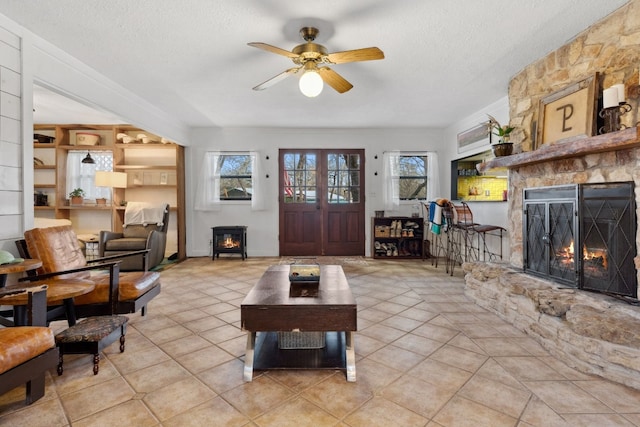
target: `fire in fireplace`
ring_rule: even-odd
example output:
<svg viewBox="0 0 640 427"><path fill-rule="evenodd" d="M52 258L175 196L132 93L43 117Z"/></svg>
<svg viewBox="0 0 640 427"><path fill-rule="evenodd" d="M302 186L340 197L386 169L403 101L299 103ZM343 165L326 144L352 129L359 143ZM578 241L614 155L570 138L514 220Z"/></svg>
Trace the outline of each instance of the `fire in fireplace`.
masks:
<svg viewBox="0 0 640 427"><path fill-rule="evenodd" d="M222 226L220 227L212 227L212 259L219 258L220 253L237 254L241 255L243 260L246 258L246 239L247 226Z"/></svg>
<svg viewBox="0 0 640 427"><path fill-rule="evenodd" d="M634 264L636 225L634 187L633 181L619 183L585 184L530 188L524 190L524 240L524 268L526 272L548 278L573 287L622 295L637 298L637 278Z"/></svg>

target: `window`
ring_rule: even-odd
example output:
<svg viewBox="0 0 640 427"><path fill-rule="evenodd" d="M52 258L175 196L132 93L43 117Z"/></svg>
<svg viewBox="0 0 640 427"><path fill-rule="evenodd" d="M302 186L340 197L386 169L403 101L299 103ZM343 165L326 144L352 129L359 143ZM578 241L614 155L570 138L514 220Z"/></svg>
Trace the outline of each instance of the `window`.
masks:
<svg viewBox="0 0 640 427"><path fill-rule="evenodd" d="M195 209L201 211L218 211L221 207L221 202L238 201L250 201L252 210L265 210L265 201L264 180L260 179L261 173L261 165L259 152L255 151L249 152L205 152L200 177L196 186Z"/></svg>
<svg viewBox="0 0 640 427"><path fill-rule="evenodd" d="M399 160L399 200L426 200L427 196L427 156L422 156L414 155L410 156L400 155Z"/></svg>
<svg viewBox="0 0 640 427"><path fill-rule="evenodd" d="M398 210L400 206L400 201L421 200L426 200L439 196L440 192L438 165L438 157L436 152L407 152L393 151L383 153L384 172L383 179L383 196L385 208L390 211Z"/></svg>
<svg viewBox="0 0 640 427"><path fill-rule="evenodd" d="M220 155L217 160L218 164L216 169L220 171L220 179L219 194L220 200L251 200L253 191L252 178L252 160L250 155L236 154L238 155Z"/></svg>
<svg viewBox="0 0 640 427"><path fill-rule="evenodd" d="M76 188L81 188L84 192L85 199L105 198L110 200L111 196L111 189L107 187L97 187L95 184L95 171L113 171L113 153L109 151L80 151L72 150L68 152L67 161L66 192L67 195ZM88 152L94 160L94 164L90 164L82 163L82 159L86 157Z"/></svg>

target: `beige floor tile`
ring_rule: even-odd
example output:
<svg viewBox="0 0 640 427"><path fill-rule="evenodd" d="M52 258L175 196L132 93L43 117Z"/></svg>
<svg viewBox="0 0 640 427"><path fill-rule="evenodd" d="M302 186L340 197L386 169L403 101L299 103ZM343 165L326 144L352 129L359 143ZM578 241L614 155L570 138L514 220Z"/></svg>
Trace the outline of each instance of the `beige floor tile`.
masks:
<svg viewBox="0 0 640 427"><path fill-rule="evenodd" d="M394 341L393 345L425 356L428 356L444 345L443 343L421 336L409 333Z"/></svg>
<svg viewBox="0 0 640 427"><path fill-rule="evenodd" d="M376 397L368 402L349 416L345 418L345 423L354 427L376 427L374 426L387 427L392 425L405 426L421 426L427 423L428 419L396 404L385 399Z"/></svg>
<svg viewBox="0 0 640 427"><path fill-rule="evenodd" d="M456 396L449 402L445 406L432 420L445 427L512 427L516 425L517 419L489 408L478 403Z"/></svg>
<svg viewBox="0 0 640 427"><path fill-rule="evenodd" d="M216 366L233 359L233 356L215 345L212 345L193 352L176 357L175 360L187 369L194 374Z"/></svg>
<svg viewBox="0 0 640 427"><path fill-rule="evenodd" d="M624 413L640 413L640 391L632 389L626 386L603 380L593 380L591 381L573 381L574 384L590 394L617 412Z"/></svg>
<svg viewBox="0 0 640 427"><path fill-rule="evenodd" d="M526 406L531 396L531 392L518 388L514 388L500 382L481 376L476 375L471 378L462 388L457 395L473 401L515 418L519 418L522 412Z"/></svg>
<svg viewBox="0 0 640 427"><path fill-rule="evenodd" d="M334 426L338 421L338 419L307 400L303 398L298 397L291 400L259 417L255 420L258 425L266 427L302 427L306 426L311 427Z"/></svg>
<svg viewBox="0 0 640 427"><path fill-rule="evenodd" d="M124 375L125 378L137 393L149 393L159 388L190 377L190 373L174 360L167 360L167 361L141 369L131 373Z"/></svg>
<svg viewBox="0 0 640 427"><path fill-rule="evenodd" d="M426 323L421 326L413 330L412 333L418 335L440 342L445 343L455 337L459 332L455 330L440 326Z"/></svg>
<svg viewBox="0 0 640 427"><path fill-rule="evenodd" d="M477 338L473 339L473 342L483 349L489 356L530 356L531 354L528 350L519 345L514 339L506 337L502 338Z"/></svg>
<svg viewBox="0 0 640 427"><path fill-rule="evenodd" d="M129 400L82 419L73 423L73 427L92 427L115 426L125 426L127 425L139 427L150 427L158 425L158 421L144 404L139 400Z"/></svg>
<svg viewBox="0 0 640 427"><path fill-rule="evenodd" d="M157 418L161 421L163 421L185 412L215 397L215 393L208 388L199 381L194 378L190 378L171 384L156 390L146 395L143 400Z"/></svg>
<svg viewBox="0 0 640 427"><path fill-rule="evenodd" d="M493 359L488 359L475 374L477 375L497 381L513 388L525 391L529 389L526 387L512 375L508 372Z"/></svg>
<svg viewBox="0 0 640 427"><path fill-rule="evenodd" d="M346 382L343 376L336 374L317 384L317 385L302 392L302 396L320 407L336 417L340 419L352 412L374 396L373 390L361 382L352 383Z"/></svg>
<svg viewBox="0 0 640 427"><path fill-rule="evenodd" d="M401 330L405 332L409 332L414 329L422 325L423 322L398 315L391 317L386 319L379 323L383 325L395 328Z"/></svg>
<svg viewBox="0 0 640 427"><path fill-rule="evenodd" d="M215 426L236 427L248 425L249 419L243 415L227 402L220 397L216 397L167 420L162 423L163 427L209 426Z"/></svg>
<svg viewBox="0 0 640 427"><path fill-rule="evenodd" d="M295 392L300 392L316 385L322 381L333 375L343 376L344 375L343 371L337 370L324 369L320 370L278 370L268 371L266 375Z"/></svg>
<svg viewBox="0 0 640 427"><path fill-rule="evenodd" d="M174 357L199 350L210 345L210 342L198 335L193 334L168 342L159 345L160 348L172 357Z"/></svg>
<svg viewBox="0 0 640 427"><path fill-rule="evenodd" d="M404 331L390 327L380 324L375 324L371 326L358 332L359 334L371 337L381 342L388 344L394 341L407 333Z"/></svg>
<svg viewBox="0 0 640 427"><path fill-rule="evenodd" d="M42 399L25 408L3 415L0 410L0 426L18 426L41 427L60 427L69 425L62 405L58 399ZM22 389L22 405L24 405L24 389Z"/></svg>
<svg viewBox="0 0 640 427"><path fill-rule="evenodd" d="M471 372L476 372L489 357L476 352L470 351L449 345L444 345L428 357L429 359L437 361Z"/></svg>
<svg viewBox="0 0 640 427"><path fill-rule="evenodd" d="M488 354L482 348L475 343L475 340L470 339L470 338L463 334L458 334L446 344L460 348L483 355Z"/></svg>
<svg viewBox="0 0 640 427"><path fill-rule="evenodd" d="M372 353L385 346L385 343L369 336L358 333L356 332L354 342L355 340L355 350L356 354L363 356L367 356Z"/></svg>
<svg viewBox="0 0 640 427"><path fill-rule="evenodd" d="M621 415L617 414L566 414L564 417L570 426L581 427L589 427L593 426L598 427L602 426L611 427L636 427L632 423Z"/></svg>
<svg viewBox="0 0 640 427"><path fill-rule="evenodd" d="M125 374L169 360L171 358L163 351L157 347L147 348L136 351L132 351L128 350L123 353L116 354L107 356L109 359L121 374Z"/></svg>
<svg viewBox="0 0 640 427"><path fill-rule="evenodd" d="M253 382L243 384L233 389L222 394L222 398L231 404L243 414L253 419L267 412L274 407L282 404L291 398L293 394L288 388L276 382L272 379L265 375L254 377Z"/></svg>
<svg viewBox="0 0 640 427"><path fill-rule="evenodd" d="M384 389L380 395L385 398L397 404L413 411L427 418L431 418L455 395L455 390L439 388L409 375L405 375Z"/></svg>
<svg viewBox="0 0 640 427"><path fill-rule="evenodd" d="M74 422L88 416L131 399L135 393L127 383L122 378L118 377L105 382L94 385L81 390L66 394L61 396L61 401L66 413L71 421Z"/></svg>
<svg viewBox="0 0 640 427"><path fill-rule="evenodd" d="M509 372L520 381L535 380L563 380L567 378L554 369L549 366L537 357L495 357L494 359Z"/></svg>
<svg viewBox="0 0 640 427"><path fill-rule="evenodd" d="M215 392L221 394L243 384L244 383L243 376L244 363L241 360L233 359L214 367L197 373L196 376L198 378Z"/></svg>
<svg viewBox="0 0 640 427"><path fill-rule="evenodd" d="M416 365L425 359L425 356L393 345L388 345L373 353L368 356L368 359L378 362L393 368L405 371Z"/></svg>
<svg viewBox="0 0 640 427"><path fill-rule="evenodd" d="M472 375L472 373L431 359L427 359L409 371L408 374L424 381L447 390L458 390Z"/></svg>
<svg viewBox="0 0 640 427"><path fill-rule="evenodd" d="M238 328L228 324L225 325L212 329L200 333L199 335L210 342L215 344L242 336L243 337L247 336L245 332Z"/></svg>
<svg viewBox="0 0 640 427"><path fill-rule="evenodd" d="M561 414L573 414L580 413L584 414L611 413L614 411L609 408L591 395L580 388L570 381L528 381L523 383L544 402L555 411Z"/></svg>
<svg viewBox="0 0 640 427"><path fill-rule="evenodd" d="M146 337L157 345L175 340L192 334L192 331L185 327L181 325L175 325L165 329L155 330L143 332Z"/></svg>
<svg viewBox="0 0 640 427"><path fill-rule="evenodd" d="M555 427L571 427L564 418L563 418L555 412L541 400L535 396L532 396L521 417L521 420L532 426Z"/></svg>
<svg viewBox="0 0 640 427"><path fill-rule="evenodd" d="M246 350L247 338L246 333L241 336L225 341L217 343L218 347L219 347L235 357L244 357Z"/></svg>
<svg viewBox="0 0 640 427"><path fill-rule="evenodd" d="M183 324L183 326L196 333L198 333L219 327L225 325L225 322L214 316L208 316L203 318L197 319Z"/></svg>

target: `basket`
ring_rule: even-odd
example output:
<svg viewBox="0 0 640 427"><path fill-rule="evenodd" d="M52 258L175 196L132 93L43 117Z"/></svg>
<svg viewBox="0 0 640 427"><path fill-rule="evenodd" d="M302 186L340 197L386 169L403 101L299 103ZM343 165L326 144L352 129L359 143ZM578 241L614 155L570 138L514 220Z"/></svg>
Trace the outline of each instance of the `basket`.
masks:
<svg viewBox="0 0 640 427"><path fill-rule="evenodd" d="M325 332L322 331L318 332L306 332L294 331L288 332L278 331L278 343L279 349L317 349L325 347Z"/></svg>
<svg viewBox="0 0 640 427"><path fill-rule="evenodd" d="M375 213L375 217L378 218L383 218L384 216L384 210L378 210L374 211Z"/></svg>
<svg viewBox="0 0 640 427"><path fill-rule="evenodd" d="M100 135L97 134L87 133L78 132L76 135L76 145L80 145L93 146L98 145L100 141Z"/></svg>
<svg viewBox="0 0 640 427"><path fill-rule="evenodd" d="M390 236L390 226L386 225L376 225L374 229L374 237L379 238L389 238Z"/></svg>

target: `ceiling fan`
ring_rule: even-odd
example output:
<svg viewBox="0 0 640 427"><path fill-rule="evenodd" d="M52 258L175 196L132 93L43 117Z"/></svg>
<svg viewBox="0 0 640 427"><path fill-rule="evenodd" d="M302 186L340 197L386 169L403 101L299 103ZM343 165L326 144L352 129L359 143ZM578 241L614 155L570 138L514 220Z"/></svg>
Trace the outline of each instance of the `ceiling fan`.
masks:
<svg viewBox="0 0 640 427"><path fill-rule="evenodd" d="M338 64L351 62L384 59L384 54L378 47L372 47L332 53L328 53L327 49L323 46L313 42L320 31L313 27L304 27L300 30L300 34L306 43L301 44L288 51L265 43L257 42L248 43L247 45L290 58L297 66L289 69L254 87L253 90L264 90L291 75L302 71L303 73L300 79L299 86L302 93L309 97L315 97L322 91L323 81L339 93L345 93L354 86L325 64Z"/></svg>

